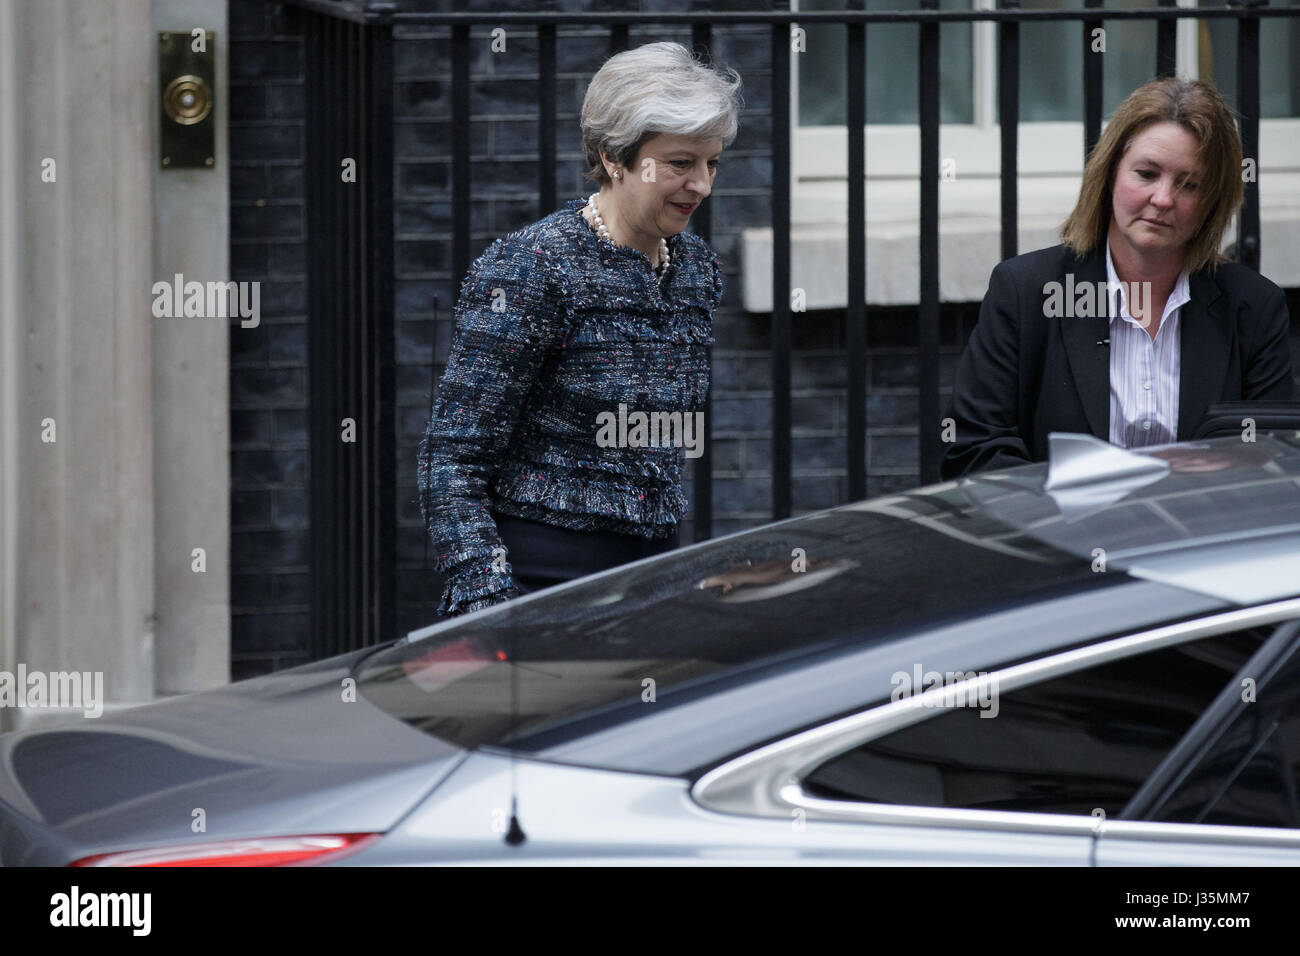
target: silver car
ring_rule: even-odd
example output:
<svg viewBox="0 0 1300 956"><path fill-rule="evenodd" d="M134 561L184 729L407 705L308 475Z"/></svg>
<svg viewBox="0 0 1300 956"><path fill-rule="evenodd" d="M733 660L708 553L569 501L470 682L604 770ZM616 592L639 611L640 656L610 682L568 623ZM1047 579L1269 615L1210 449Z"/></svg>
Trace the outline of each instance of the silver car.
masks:
<svg viewBox="0 0 1300 956"><path fill-rule="evenodd" d="M0 736L0 862L5 865L286 864L1300 864L1300 434L1125 451L1084 436L1053 435L1051 461L821 511L671 552L431 626L394 643L67 727Z"/></svg>

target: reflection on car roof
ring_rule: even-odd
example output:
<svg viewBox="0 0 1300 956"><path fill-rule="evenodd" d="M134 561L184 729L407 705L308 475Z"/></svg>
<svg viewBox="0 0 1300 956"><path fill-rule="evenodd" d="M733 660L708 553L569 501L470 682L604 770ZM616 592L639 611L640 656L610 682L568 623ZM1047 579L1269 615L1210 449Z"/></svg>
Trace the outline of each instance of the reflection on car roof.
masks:
<svg viewBox="0 0 1300 956"><path fill-rule="evenodd" d="M1005 526L1010 534L1023 534L1081 559L1104 559L1109 567L1242 603L1279 599L1300 593L1300 440L1261 435L1255 443L1226 438L1164 446L1128 453L1162 466L1144 477L1131 469L1111 482L1100 472L1083 488L1084 494L1064 503L1051 487L1049 463L978 475L961 483L962 492L987 516Z"/></svg>

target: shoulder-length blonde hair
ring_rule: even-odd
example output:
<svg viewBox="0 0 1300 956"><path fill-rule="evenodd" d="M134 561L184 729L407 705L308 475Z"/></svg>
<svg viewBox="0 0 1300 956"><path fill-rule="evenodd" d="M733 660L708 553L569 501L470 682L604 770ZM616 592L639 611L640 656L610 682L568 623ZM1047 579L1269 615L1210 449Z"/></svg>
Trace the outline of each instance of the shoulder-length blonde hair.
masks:
<svg viewBox="0 0 1300 956"><path fill-rule="evenodd" d="M1135 137L1151 125L1162 122L1178 123L1198 140L1203 173L1197 189L1199 226L1187 243L1184 267L1189 273L1227 260L1219 251L1224 232L1243 200L1242 147L1232 114L1217 91L1210 84L1170 77L1149 82L1131 93L1117 109L1087 160L1076 206L1061 227L1061 239L1080 259L1105 242L1112 216L1112 188L1117 165Z"/></svg>

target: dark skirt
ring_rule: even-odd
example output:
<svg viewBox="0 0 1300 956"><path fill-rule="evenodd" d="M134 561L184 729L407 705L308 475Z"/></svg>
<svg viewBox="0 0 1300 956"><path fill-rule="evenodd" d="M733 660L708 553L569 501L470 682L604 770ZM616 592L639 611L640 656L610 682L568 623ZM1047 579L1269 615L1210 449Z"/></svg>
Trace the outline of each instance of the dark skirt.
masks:
<svg viewBox="0 0 1300 956"><path fill-rule="evenodd" d="M679 546L679 533L675 530L668 539L653 540L614 532L578 531L556 527L547 523L506 515L494 514L499 534L508 552L508 560L513 570L512 578L519 591L524 594L674 549Z"/></svg>

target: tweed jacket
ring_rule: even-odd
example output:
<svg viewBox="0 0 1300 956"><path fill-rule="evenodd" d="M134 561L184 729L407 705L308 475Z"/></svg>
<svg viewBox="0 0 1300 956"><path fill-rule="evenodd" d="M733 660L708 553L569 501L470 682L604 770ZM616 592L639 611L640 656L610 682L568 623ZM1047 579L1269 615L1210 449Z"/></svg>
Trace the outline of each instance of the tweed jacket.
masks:
<svg viewBox="0 0 1300 956"><path fill-rule="evenodd" d="M420 503L446 585L438 611L440 615L487 606L512 596L511 570L492 513L534 519L572 530L612 531L654 539L668 538L687 510L679 472L685 448L680 433L659 435L657 446L620 426L618 443L598 439L601 423L633 414L678 413L693 424L708 392L712 315L723 293L719 258L699 236L684 232L668 239L670 261L662 286L644 253L603 240L580 215L586 199L574 199L541 220L494 241L468 270L457 301L452 346L417 460Z"/></svg>

